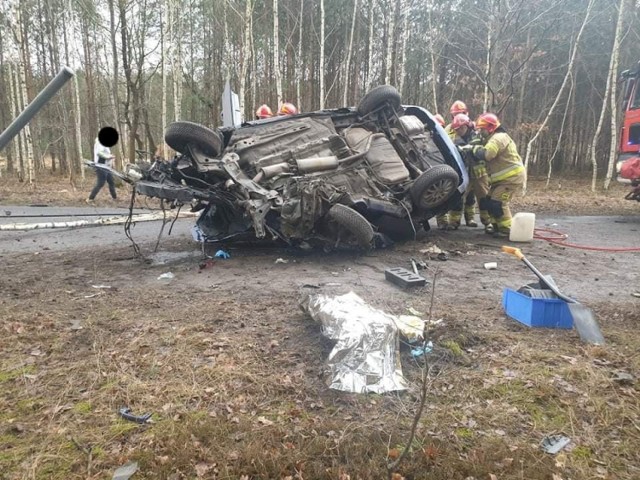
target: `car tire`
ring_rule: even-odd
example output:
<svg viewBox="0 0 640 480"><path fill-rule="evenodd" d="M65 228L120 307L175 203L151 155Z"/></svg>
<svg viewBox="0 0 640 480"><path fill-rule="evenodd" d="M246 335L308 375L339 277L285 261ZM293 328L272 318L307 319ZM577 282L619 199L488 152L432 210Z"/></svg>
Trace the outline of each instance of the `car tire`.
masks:
<svg viewBox="0 0 640 480"><path fill-rule="evenodd" d="M165 131L165 140L168 145L179 153L185 154L189 153L188 145L196 148L209 157L216 157L221 153L223 141L222 136L219 132L215 131L196 123L184 121L178 121L170 124Z"/></svg>
<svg viewBox="0 0 640 480"><path fill-rule="evenodd" d="M428 170L422 174L416 179L411 187L410 193L414 203L421 209L432 209L445 203L458 186L459 181L459 177L456 171L450 165L438 165Z"/></svg>
<svg viewBox="0 0 640 480"><path fill-rule="evenodd" d="M341 204L337 204L332 206L327 215L329 220L348 233L359 247L367 249L371 247L374 234L371 224L360 214L351 208Z"/></svg>
<svg viewBox="0 0 640 480"><path fill-rule="evenodd" d="M396 88L390 85L381 85L370 90L360 101L357 108L357 111L360 116L364 116L387 104L389 104L395 110L399 110L401 103L401 97Z"/></svg>

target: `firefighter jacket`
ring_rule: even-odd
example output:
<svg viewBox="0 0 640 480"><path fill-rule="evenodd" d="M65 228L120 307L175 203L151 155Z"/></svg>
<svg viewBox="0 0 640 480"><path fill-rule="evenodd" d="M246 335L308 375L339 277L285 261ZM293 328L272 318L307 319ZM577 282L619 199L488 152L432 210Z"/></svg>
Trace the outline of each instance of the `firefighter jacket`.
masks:
<svg viewBox="0 0 640 480"><path fill-rule="evenodd" d="M511 137L505 132L497 132L491 135L484 146L478 146L474 148L473 153L477 159L486 161L486 167L492 184L506 180L517 175L522 174L525 170L520 156L517 151L515 143Z"/></svg>

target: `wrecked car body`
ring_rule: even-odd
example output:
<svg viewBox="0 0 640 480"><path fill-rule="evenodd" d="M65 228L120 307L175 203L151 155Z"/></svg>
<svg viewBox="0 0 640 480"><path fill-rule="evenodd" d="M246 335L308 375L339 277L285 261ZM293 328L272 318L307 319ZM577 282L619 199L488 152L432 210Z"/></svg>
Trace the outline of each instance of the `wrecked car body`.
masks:
<svg viewBox="0 0 640 480"><path fill-rule="evenodd" d="M461 157L448 137L429 112L417 106L401 106L399 93L392 86L379 86L365 95L357 107L320 111L247 122L240 127L214 130L189 122L175 122L165 130L165 142L179 153L171 162L156 161L151 167L140 171L135 180L136 191L140 194L167 200L175 206L190 204L193 210L201 212L197 222L197 236L201 241L212 242L261 239L279 240L293 246L305 242L317 246L332 247L342 245L367 248L382 244L389 239L412 237L420 226L428 229L428 219L446 210L466 188L469 179Z"/></svg>

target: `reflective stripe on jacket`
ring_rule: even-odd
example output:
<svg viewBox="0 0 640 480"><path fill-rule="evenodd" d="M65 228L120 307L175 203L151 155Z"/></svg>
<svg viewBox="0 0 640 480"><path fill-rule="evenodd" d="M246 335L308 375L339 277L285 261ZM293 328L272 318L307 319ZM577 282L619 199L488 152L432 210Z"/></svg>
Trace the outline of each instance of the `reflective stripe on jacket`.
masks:
<svg viewBox="0 0 640 480"><path fill-rule="evenodd" d="M519 174L525 171L520 155L518 154L516 145L512 138L505 132L499 132L492 135L488 140L484 147L484 157L486 161L486 166L491 182L498 182Z"/></svg>

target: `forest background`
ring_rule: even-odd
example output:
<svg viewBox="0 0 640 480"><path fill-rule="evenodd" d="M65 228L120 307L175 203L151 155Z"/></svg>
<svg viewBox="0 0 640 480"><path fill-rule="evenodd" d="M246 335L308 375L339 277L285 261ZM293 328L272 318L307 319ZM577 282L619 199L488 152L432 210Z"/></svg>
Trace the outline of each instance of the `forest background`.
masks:
<svg viewBox="0 0 640 480"><path fill-rule="evenodd" d="M0 175L36 184L38 178L51 173L76 179L84 174L81 160L90 158L94 140L100 128L107 125L118 127L122 140L116 148L119 166L136 159L136 149L153 152L162 147L163 128L174 120L187 120L213 127L220 126L222 92L227 78L239 96L241 110L247 120L263 102L275 109L284 101L294 102L301 111L356 105L368 89L380 84L396 85L405 104L420 104L447 117L450 104L457 98L466 102L473 118L484 111L496 112L517 142L530 174L551 176L569 173L593 179L593 188L609 187L618 143L621 89L617 79L621 70L635 67L640 59L640 0L293 0L5 0L0 3L0 127L5 128L65 64L77 73L71 81L0 155Z"/></svg>

